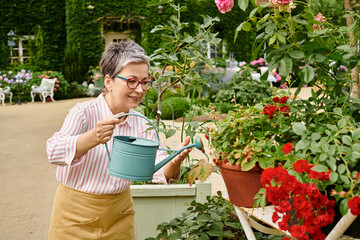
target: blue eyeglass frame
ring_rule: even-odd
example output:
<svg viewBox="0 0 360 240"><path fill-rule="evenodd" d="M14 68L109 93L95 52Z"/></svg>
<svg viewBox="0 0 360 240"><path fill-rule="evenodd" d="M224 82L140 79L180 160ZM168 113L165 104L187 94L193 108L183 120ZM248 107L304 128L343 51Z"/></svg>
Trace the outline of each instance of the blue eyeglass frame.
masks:
<svg viewBox="0 0 360 240"><path fill-rule="evenodd" d="M144 82L148 82L146 81L138 81L138 83L134 88L130 88L128 84L128 80L133 78L126 78L116 75L115 76L115 77L125 80L127 82L127 86L131 89L135 89L141 84ZM145 90L144 90L142 86L141 86L144 91L145 91L149 90L152 86L152 81L150 80L147 81L151 83L150 87Z"/></svg>

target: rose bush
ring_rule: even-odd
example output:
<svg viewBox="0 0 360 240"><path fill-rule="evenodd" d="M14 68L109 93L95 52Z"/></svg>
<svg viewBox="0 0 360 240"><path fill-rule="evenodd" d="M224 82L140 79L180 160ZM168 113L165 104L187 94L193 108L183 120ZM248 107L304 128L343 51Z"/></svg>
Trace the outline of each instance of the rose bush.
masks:
<svg viewBox="0 0 360 240"><path fill-rule="evenodd" d="M321 228L332 223L335 215L334 207L335 203L335 200L330 200L318 190L315 184L305 183L300 183L297 179L281 166L274 168L268 168L263 171L261 178L261 182L266 192L266 199L275 206L272 218L273 223L278 223L280 230L287 231L296 239L325 239L325 235L321 232ZM301 165L300 160L295 163L296 164ZM282 239L289 239L287 236Z"/></svg>
<svg viewBox="0 0 360 240"><path fill-rule="evenodd" d="M276 69L281 77L281 83L291 85L291 74L300 81L294 96L299 94L303 85L314 85L318 87L324 86L321 91L311 91L311 97L305 100L295 99L289 104L290 112L289 118L279 114L280 108L272 104L263 109L263 115L267 115L269 120L276 120L281 116L285 122L281 125L269 124L282 130L272 129L274 139L278 142L270 141L275 144L266 148L259 146L254 147L255 157L264 155L276 162L283 162L283 168L298 179L302 183L314 183L319 192L336 201L342 214L349 212L358 213L360 189L359 168L360 150L360 127L358 123L360 119L360 102L345 91L345 87L350 86L351 93L353 85L350 69L357 69L359 60L353 40L359 37L360 29L358 22L360 18L360 14L349 11L347 17L351 16L355 22L349 26L339 26L332 22L330 17L322 14L303 1L295 2L291 0L273 0L263 1L254 7L250 13L249 18L238 26L235 32L235 38L242 31L257 31L257 36L253 48L253 55L255 60L264 54L268 65L268 72ZM225 149L227 145L226 138L234 133L232 146L241 145L244 130L248 146L253 141L254 136L269 137L269 128L261 128L261 124L249 133L244 129L237 133L237 126L233 125L222 132L223 146L219 143L218 147ZM248 6L250 0L238 0L239 6L245 10ZM247 117L243 115L239 115L230 120L235 123ZM248 121L257 122L259 118L248 118ZM231 160L246 165L243 161L238 161L234 156ZM342 70L342 74L337 74L333 69ZM261 152L256 153L255 148Z"/></svg>

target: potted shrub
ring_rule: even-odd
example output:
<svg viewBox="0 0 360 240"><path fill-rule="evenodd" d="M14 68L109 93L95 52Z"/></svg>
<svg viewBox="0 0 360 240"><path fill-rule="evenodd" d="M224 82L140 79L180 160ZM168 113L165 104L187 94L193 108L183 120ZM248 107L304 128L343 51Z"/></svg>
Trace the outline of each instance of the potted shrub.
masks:
<svg viewBox="0 0 360 240"><path fill-rule="evenodd" d="M289 141L292 137L290 125L294 118L297 118L297 113L290 110L289 101L289 96L281 95L267 99L262 103L255 104L254 106L243 106L238 105L233 111L230 111L225 119L218 119L215 107L212 112L212 117L215 119L214 124L206 129L206 133L211 147L211 155L215 164L219 167L227 188L230 200L234 204L239 206L252 207L254 204L254 197L261 187L260 180L262 169L273 167L278 163L285 159L286 154L282 151L283 145Z"/></svg>

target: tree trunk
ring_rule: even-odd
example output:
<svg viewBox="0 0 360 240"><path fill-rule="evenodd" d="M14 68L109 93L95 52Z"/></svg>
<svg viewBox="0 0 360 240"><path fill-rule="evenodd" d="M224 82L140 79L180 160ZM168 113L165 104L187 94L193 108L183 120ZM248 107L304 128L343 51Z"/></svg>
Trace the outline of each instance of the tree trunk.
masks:
<svg viewBox="0 0 360 240"><path fill-rule="evenodd" d="M351 75L353 83L352 91L352 95L353 97L358 99L360 98L359 89L359 70L358 63L351 71ZM349 37L350 45L352 46L356 46L357 42L357 40L354 32L352 31L350 32L349 33ZM352 10L351 1L352 0L344 0L344 5L345 11L348 15L350 10ZM347 26L353 25L354 21L353 17L350 16L346 18L347 24ZM357 55L357 53L355 50L354 55Z"/></svg>

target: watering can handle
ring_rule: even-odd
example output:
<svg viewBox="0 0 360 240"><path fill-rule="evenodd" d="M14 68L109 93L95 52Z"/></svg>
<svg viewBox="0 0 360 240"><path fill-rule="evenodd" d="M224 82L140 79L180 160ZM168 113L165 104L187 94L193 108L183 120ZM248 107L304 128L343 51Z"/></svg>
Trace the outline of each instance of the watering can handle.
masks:
<svg viewBox="0 0 360 240"><path fill-rule="evenodd" d="M140 117L146 120L153 126L156 133L156 136L159 144L160 144L160 140L159 135L157 129L153 123L146 117L145 116L133 113L125 113L127 114L123 114L115 118L118 118L129 115L132 115Z"/></svg>
<svg viewBox="0 0 360 240"><path fill-rule="evenodd" d="M147 118L145 116L133 113L125 113L127 114L123 114L115 118L119 118L124 116L131 115L137 116L143 118L149 122L154 128L155 129L156 135L159 145L160 145L160 140L159 135L157 129L153 123ZM109 165L111 160L110 156L110 153L108 149L106 142L105 145L109 161Z"/></svg>

